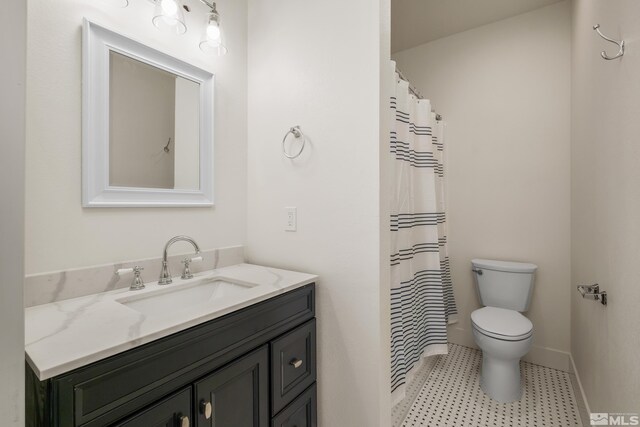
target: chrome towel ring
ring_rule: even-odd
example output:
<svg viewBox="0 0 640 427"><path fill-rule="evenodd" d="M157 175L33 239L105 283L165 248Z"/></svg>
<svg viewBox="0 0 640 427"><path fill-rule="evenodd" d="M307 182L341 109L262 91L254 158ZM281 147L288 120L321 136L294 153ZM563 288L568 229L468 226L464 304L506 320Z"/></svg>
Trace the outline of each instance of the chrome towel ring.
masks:
<svg viewBox="0 0 640 427"><path fill-rule="evenodd" d="M300 129L300 126L294 126L285 134L282 141L282 145L283 153L287 158L292 159L299 157L302 153L305 147L306 142L306 138ZM287 151L285 146L287 138L291 134L297 139L302 137L302 143L300 148L298 152L294 154L289 154Z"/></svg>

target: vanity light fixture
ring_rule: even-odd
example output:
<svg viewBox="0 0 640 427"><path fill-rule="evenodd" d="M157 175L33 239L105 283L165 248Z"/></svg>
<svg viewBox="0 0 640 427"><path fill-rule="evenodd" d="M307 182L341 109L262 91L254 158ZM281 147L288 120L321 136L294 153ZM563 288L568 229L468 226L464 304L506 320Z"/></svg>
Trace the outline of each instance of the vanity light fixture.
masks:
<svg viewBox="0 0 640 427"><path fill-rule="evenodd" d="M155 5L154 14L152 20L153 24L160 30L175 33L179 35L184 34L187 29L185 22L183 5L180 0L151 0Z"/></svg>
<svg viewBox="0 0 640 427"><path fill-rule="evenodd" d="M201 50L206 53L212 53L220 56L226 54L228 50L224 44L223 33L220 22L220 16L216 9L216 2L211 3L205 0L199 0L204 4L208 6L211 10L207 15L205 25L206 25L199 45Z"/></svg>
<svg viewBox="0 0 640 427"><path fill-rule="evenodd" d="M155 26L161 30L175 33L179 35L184 34L187 30L184 15L184 10L190 12L189 8L183 5L181 0L148 0L155 5L154 15L152 21ZM216 3L208 0L198 0L211 9L206 15L205 27L199 45L200 49L204 52L214 54L219 56L224 55L228 52L224 42L224 34L221 25L220 15L216 8ZM109 0L114 2L119 1L127 2L130 0Z"/></svg>

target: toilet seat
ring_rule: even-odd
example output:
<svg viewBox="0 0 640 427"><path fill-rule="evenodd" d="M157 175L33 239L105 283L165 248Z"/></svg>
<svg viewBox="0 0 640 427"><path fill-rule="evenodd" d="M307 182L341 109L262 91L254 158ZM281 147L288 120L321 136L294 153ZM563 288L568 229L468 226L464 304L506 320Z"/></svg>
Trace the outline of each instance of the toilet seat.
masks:
<svg viewBox="0 0 640 427"><path fill-rule="evenodd" d="M527 339L531 337L533 333L533 325L531 321L520 313L514 310L494 307L483 307L472 312L471 319L473 327L479 332L489 337L505 341L519 341Z"/></svg>

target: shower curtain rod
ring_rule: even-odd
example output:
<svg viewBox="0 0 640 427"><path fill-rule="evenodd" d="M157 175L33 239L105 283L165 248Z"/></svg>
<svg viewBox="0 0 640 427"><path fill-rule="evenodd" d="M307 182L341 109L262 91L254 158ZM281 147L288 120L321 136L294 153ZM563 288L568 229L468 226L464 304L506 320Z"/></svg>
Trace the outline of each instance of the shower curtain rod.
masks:
<svg viewBox="0 0 640 427"><path fill-rule="evenodd" d="M419 99L425 99L422 95L411 83L403 74L400 69L396 66L395 70L398 75L403 81L407 82L409 86L408 87L410 92ZM436 118L437 122L442 120L442 116L441 115L436 113ZM436 112L433 109L432 112Z"/></svg>
<svg viewBox="0 0 640 427"><path fill-rule="evenodd" d="M396 71L401 79L409 84L409 91L413 94L419 99L424 99L424 98L418 90L414 88L410 81L406 78L402 72L396 67Z"/></svg>

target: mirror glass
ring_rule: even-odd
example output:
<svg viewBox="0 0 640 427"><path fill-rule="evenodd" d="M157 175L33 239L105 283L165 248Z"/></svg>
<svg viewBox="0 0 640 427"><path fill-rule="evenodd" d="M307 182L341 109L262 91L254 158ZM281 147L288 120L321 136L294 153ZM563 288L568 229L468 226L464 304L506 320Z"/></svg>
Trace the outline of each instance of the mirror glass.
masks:
<svg viewBox="0 0 640 427"><path fill-rule="evenodd" d="M109 187L120 187L193 190L200 190L200 122L200 84L117 52L109 51Z"/></svg>

